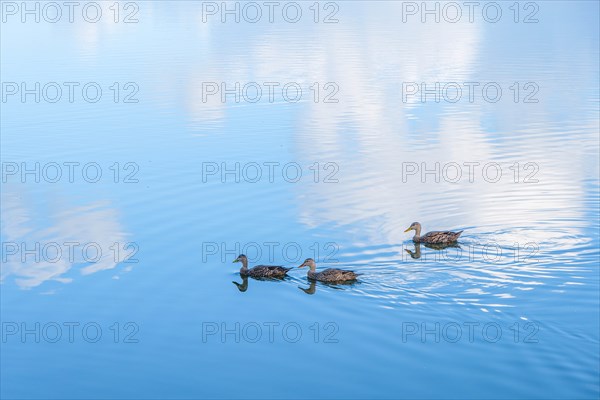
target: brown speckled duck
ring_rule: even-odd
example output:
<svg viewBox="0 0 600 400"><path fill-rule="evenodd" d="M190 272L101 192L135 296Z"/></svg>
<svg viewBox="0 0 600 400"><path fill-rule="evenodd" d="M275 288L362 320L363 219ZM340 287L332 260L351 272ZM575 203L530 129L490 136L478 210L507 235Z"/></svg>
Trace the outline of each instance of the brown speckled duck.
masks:
<svg viewBox="0 0 600 400"><path fill-rule="evenodd" d="M311 269L307 272L307 276L309 279L324 282L343 282L352 281L356 280L359 275L353 271L329 268L324 270L320 272L316 272L316 263L312 258L308 258L297 268L301 268L307 266Z"/></svg>
<svg viewBox="0 0 600 400"><path fill-rule="evenodd" d="M441 244L446 244L456 242L463 231L456 232L448 231L435 231L429 232L422 236L420 236L421 230L421 224L418 222L414 222L403 232L407 232L411 230L415 230L415 234L413 238L413 242L418 243Z"/></svg>
<svg viewBox="0 0 600 400"><path fill-rule="evenodd" d="M284 277L291 268L287 268L280 266L275 266L259 265L254 267L250 269L248 267L248 260L245 255L241 254L233 261L234 263L238 262L242 262L242 267L240 270L240 274L243 276L248 276L256 278L280 278Z"/></svg>

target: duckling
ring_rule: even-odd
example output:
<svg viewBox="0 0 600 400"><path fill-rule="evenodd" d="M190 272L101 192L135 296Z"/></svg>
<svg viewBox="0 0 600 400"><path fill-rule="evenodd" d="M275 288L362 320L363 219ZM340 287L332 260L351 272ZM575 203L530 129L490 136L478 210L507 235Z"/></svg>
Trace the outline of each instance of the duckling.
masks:
<svg viewBox="0 0 600 400"><path fill-rule="evenodd" d="M287 268L280 266L273 266L259 265L252 268L248 270L248 260L246 256L241 254L232 262L242 262L242 267L240 270L240 274L243 276L248 276L258 278L280 278L284 277L291 268Z"/></svg>
<svg viewBox="0 0 600 400"><path fill-rule="evenodd" d="M307 258L302 265L297 268L301 268L306 266L310 267L307 276L309 279L324 282L338 282L351 281L356 280L359 275L352 271L346 270L336 269L330 268L320 272L316 272L316 265L315 261L311 258Z"/></svg>
<svg viewBox="0 0 600 400"><path fill-rule="evenodd" d="M413 242L418 243L440 244L444 244L456 242L463 231L456 232L448 231L434 231L430 232L420 237L421 228L421 224L418 222L414 222L403 232L407 232L411 230L415 230L415 234L413 238Z"/></svg>

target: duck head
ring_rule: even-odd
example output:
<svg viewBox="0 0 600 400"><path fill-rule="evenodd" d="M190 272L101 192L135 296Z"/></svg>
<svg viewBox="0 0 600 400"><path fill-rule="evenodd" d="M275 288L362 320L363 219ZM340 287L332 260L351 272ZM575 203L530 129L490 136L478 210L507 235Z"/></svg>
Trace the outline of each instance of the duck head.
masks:
<svg viewBox="0 0 600 400"><path fill-rule="evenodd" d="M308 258L297 268L309 267L311 271L314 271L316 268L316 264L313 258Z"/></svg>
<svg viewBox="0 0 600 400"><path fill-rule="evenodd" d="M417 231L416 232L415 236L420 236L421 228L421 224L418 222L414 222L403 232L408 232L411 230Z"/></svg>
<svg viewBox="0 0 600 400"><path fill-rule="evenodd" d="M233 262L234 263L241 262L242 264L242 269L246 269L248 264L248 260L246 256L244 254L240 254Z"/></svg>

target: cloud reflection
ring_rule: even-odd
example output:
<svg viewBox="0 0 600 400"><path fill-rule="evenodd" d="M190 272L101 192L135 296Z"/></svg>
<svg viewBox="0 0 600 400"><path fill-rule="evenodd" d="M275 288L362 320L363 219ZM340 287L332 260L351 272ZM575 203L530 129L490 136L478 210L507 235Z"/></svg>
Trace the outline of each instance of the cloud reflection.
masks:
<svg viewBox="0 0 600 400"><path fill-rule="evenodd" d="M128 242L128 237L118 219L117 211L106 202L96 201L86 205L69 207L63 202L52 203L53 210L49 211L44 208L36 208L26 192L19 192L14 186L4 185L2 193L2 230L3 244L10 242L18 244L21 252L14 255L6 255L0 273L0 280L4 283L8 277L13 277L16 284L23 289L30 289L50 280L69 284L74 278L71 270L77 266L81 275L89 275L101 271L113 269L128 257L129 253L123 250L123 245ZM27 256L22 261L23 244L28 249L34 249L36 243L40 243L41 249L47 243L57 243L61 248L61 257L55 257L56 252L47 257L41 256L36 260L33 254ZM81 248L90 242L95 247L85 256ZM73 251L71 256L65 243L76 243L80 245L72 245ZM118 252L112 250L116 242L121 247ZM97 248L101 248L101 253L95 253Z"/></svg>

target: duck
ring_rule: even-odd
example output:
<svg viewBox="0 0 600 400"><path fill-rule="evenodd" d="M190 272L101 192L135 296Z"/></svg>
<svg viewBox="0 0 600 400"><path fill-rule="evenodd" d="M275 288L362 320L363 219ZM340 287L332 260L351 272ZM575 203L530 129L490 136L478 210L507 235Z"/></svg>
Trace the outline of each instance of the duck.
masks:
<svg viewBox="0 0 600 400"><path fill-rule="evenodd" d="M309 267L307 274L308 279L324 282L340 282L355 281L360 274L347 270L336 269L332 268L326 269L320 272L316 272L316 264L313 258L308 258L297 268Z"/></svg>
<svg viewBox="0 0 600 400"><path fill-rule="evenodd" d="M421 224L418 222L414 222L403 232L408 232L411 230L415 230L415 234L413 237L413 242L417 243L440 244L445 244L452 243L456 242L463 231L454 232L450 231L435 231L429 232L422 236L420 236L421 230Z"/></svg>
<svg viewBox="0 0 600 400"><path fill-rule="evenodd" d="M286 276L287 272L293 268L287 268L280 266L275 266L259 265L249 269L248 266L248 259L244 254L240 254L232 263L242 262L242 267L240 270L240 274L243 276L248 276L256 278L281 278Z"/></svg>

